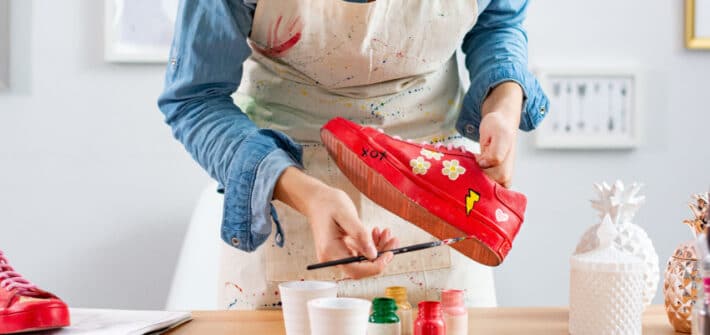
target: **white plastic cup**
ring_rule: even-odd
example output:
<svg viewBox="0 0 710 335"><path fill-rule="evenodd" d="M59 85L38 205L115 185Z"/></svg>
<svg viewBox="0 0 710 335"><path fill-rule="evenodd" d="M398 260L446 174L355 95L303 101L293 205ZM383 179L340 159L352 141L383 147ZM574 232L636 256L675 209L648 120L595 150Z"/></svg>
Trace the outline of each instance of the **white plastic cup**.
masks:
<svg viewBox="0 0 710 335"><path fill-rule="evenodd" d="M287 335L311 335L307 304L311 299L321 298L336 297L337 293L337 286L335 282L321 281L293 281L279 284L279 290L281 298L284 322Z"/></svg>
<svg viewBox="0 0 710 335"><path fill-rule="evenodd" d="M321 298L308 301L311 335L366 335L371 302L367 300L354 298Z"/></svg>

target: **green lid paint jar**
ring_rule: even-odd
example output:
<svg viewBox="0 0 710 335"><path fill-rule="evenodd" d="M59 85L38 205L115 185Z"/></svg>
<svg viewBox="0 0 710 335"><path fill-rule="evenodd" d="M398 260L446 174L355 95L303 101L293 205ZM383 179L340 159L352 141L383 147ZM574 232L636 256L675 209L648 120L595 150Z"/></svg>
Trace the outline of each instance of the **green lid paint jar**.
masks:
<svg viewBox="0 0 710 335"><path fill-rule="evenodd" d="M373 299L372 308L372 312L369 318L367 335L401 335L401 329L400 320L396 313L397 307L395 300L391 298L379 297Z"/></svg>

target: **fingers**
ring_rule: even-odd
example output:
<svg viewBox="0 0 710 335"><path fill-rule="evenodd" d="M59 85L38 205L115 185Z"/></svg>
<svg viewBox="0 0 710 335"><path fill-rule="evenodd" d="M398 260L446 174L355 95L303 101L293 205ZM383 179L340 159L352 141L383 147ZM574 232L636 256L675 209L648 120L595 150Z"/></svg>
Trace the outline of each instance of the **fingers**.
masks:
<svg viewBox="0 0 710 335"><path fill-rule="evenodd" d="M387 252L380 255L375 260L351 264L343 265L341 268L348 277L356 279L380 274L392 260L394 256L391 252ZM395 237L393 237L390 229L381 230L376 226L372 231L372 237L378 251L382 251L396 249L399 245L399 240ZM348 243L349 248L352 243Z"/></svg>
<svg viewBox="0 0 710 335"><path fill-rule="evenodd" d="M372 235L373 241L376 247L379 246L380 242L381 238L380 240L381 233L379 227L374 227L372 231ZM378 250L380 250L379 247Z"/></svg>
<svg viewBox="0 0 710 335"><path fill-rule="evenodd" d="M376 247L378 251L384 251L393 249L399 247L399 240L393 236L390 229L388 228L380 232L379 228L375 227L373 230L373 238L375 241Z"/></svg>
<svg viewBox="0 0 710 335"><path fill-rule="evenodd" d="M484 172L488 177L496 182L506 188L510 188L512 185L512 177L511 172L507 171L507 167L502 165L493 168L485 169Z"/></svg>
<svg viewBox="0 0 710 335"><path fill-rule="evenodd" d="M351 239L353 243L352 248L369 259L375 259L377 256L377 251L373 239L373 235L369 234L358 218L356 211L341 211L335 218L338 225L343 231L347 238Z"/></svg>
<svg viewBox="0 0 710 335"><path fill-rule="evenodd" d="M511 138L507 136L488 136L485 140L481 142L481 153L477 158L478 163L481 168L485 169L498 166L506 159L510 151L512 144Z"/></svg>
<svg viewBox="0 0 710 335"><path fill-rule="evenodd" d="M382 255L373 261L368 261L343 265L340 266L342 270L349 278L356 279L372 276L379 274L384 271L387 264L392 260L393 256L391 252L389 252Z"/></svg>

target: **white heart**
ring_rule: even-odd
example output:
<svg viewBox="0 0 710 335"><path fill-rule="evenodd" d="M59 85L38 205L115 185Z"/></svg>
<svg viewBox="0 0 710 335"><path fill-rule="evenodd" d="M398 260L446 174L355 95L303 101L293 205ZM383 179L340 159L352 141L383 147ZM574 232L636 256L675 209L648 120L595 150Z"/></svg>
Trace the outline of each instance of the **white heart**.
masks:
<svg viewBox="0 0 710 335"><path fill-rule="evenodd" d="M501 210L502 209L496 209L495 215L496 217L497 222L504 222L508 221L509 217L509 215Z"/></svg>

